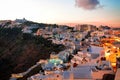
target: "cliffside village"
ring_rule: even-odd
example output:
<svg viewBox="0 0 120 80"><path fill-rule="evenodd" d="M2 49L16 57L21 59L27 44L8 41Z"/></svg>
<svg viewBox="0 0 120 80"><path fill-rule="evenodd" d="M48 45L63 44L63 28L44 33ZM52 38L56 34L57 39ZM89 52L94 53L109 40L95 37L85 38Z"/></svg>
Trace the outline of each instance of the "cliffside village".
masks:
<svg viewBox="0 0 120 80"><path fill-rule="evenodd" d="M22 33L25 34L30 34L34 36L41 36L50 40L54 43L57 44L61 44L65 46L66 48L65 50L60 52L57 55L55 52L51 53L50 59L45 60L41 60L34 65L25 72L16 74L13 73L11 76L10 80L13 80L22 77L29 72L38 65L41 64L43 69L44 70L40 70L39 73L32 76L27 79L30 80L99 80L97 79L101 80L103 79L105 74L111 75L112 76L114 75L115 76L115 80L119 80L118 74L120 74L120 59L119 61L120 55L120 30L115 30L107 26L101 26L97 27L93 25L81 24L83 25L77 25L74 27L67 27L63 25L59 25L58 27L47 26L43 28L36 24L31 24L30 26L26 26L22 27ZM5 27L8 28L12 28L13 26L20 27L19 25L27 21L26 19L15 19L17 20L13 21L11 25ZM99 64L100 60L105 65L101 67ZM4 23L0 23L0 25L4 25ZM33 32L33 29L35 29L37 30Z"/></svg>

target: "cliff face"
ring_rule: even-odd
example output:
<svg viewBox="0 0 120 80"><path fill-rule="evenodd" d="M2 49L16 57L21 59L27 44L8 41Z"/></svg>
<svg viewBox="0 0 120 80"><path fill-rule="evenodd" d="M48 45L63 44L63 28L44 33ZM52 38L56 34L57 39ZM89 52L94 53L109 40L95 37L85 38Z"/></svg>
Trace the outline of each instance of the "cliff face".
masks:
<svg viewBox="0 0 120 80"><path fill-rule="evenodd" d="M58 45L54 44L50 41L46 39L45 39L42 37L36 36L36 37L29 34L24 34L22 33L20 28L0 28L0 79L3 80L8 80L12 73L17 73L26 71L28 68L35 64L36 64L37 61L39 61L39 59L48 59L50 55L51 52L55 52L57 53L62 50L64 50L65 47L62 45Z"/></svg>

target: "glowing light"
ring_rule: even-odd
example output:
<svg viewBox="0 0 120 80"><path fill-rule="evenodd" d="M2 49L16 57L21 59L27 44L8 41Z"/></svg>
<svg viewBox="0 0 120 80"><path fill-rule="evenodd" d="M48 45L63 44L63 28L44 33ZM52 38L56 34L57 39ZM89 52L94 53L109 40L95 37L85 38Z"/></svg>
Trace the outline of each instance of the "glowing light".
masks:
<svg viewBox="0 0 120 80"><path fill-rule="evenodd" d="M114 67L116 67L116 63L112 63L110 64Z"/></svg>

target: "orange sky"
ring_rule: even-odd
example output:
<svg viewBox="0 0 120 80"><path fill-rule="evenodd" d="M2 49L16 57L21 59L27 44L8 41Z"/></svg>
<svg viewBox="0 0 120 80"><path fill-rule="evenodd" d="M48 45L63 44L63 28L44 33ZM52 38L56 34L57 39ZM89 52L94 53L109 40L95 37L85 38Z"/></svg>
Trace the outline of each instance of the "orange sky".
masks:
<svg viewBox="0 0 120 80"><path fill-rule="evenodd" d="M105 22L107 23L94 22L87 22L83 23L59 23L57 24L62 24L67 25L72 27L73 25L73 27L78 24L87 24L96 25L97 27L101 25L105 25L111 27L119 27L120 25L120 23L116 23L108 22L109 23Z"/></svg>
<svg viewBox="0 0 120 80"><path fill-rule="evenodd" d="M52 24L57 23L55 24L67 23L71 23L75 25L76 23L79 24L89 24L102 25L106 25L116 27L120 27L120 0L0 0L0 9L1 11L0 16L0 20L12 20L25 18L28 20L29 20L42 23L48 23Z"/></svg>

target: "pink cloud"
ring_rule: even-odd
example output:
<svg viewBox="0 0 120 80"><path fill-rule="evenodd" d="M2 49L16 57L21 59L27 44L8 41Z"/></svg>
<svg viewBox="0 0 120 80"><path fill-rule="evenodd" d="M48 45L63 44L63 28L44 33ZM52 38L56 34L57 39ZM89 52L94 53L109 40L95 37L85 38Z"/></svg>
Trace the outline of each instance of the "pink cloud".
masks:
<svg viewBox="0 0 120 80"><path fill-rule="evenodd" d="M99 0L76 0L76 6L87 10L92 10L97 8L100 7L100 3Z"/></svg>

